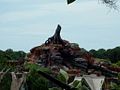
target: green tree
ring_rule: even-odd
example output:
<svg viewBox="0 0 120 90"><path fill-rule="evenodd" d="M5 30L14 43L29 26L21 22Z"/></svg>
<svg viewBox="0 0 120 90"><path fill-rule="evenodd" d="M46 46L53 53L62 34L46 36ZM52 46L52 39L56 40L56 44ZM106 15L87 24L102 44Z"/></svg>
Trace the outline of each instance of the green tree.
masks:
<svg viewBox="0 0 120 90"><path fill-rule="evenodd" d="M106 53L105 55L106 50L104 49L99 49L97 52L97 57L100 58L105 59L106 57Z"/></svg>
<svg viewBox="0 0 120 90"><path fill-rule="evenodd" d="M96 50L95 49L91 49L89 52L94 56L92 57L96 57Z"/></svg>
<svg viewBox="0 0 120 90"><path fill-rule="evenodd" d="M120 47L115 47L117 48L109 49L107 50L106 54L108 59L110 59L112 63L115 63L119 61L120 57Z"/></svg>

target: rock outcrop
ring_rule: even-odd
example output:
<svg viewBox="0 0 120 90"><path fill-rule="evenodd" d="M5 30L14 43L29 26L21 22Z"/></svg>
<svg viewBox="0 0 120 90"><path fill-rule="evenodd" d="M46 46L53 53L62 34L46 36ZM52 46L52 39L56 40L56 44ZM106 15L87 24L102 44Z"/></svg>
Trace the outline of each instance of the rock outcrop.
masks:
<svg viewBox="0 0 120 90"><path fill-rule="evenodd" d="M48 67L52 69L53 70L59 71L60 67L68 72L74 72L76 76L76 72L79 73L82 71L83 73L83 71L88 74L90 73L89 70L89 69L93 69L92 70L91 72L96 71L96 70L101 72L102 74L110 76L117 75L117 73L113 71L109 70L109 68L102 66L98 64L94 63L94 59L91 54L84 49L79 47L79 45L75 43L70 43L69 41L65 40L62 39L60 35L61 30L61 26L59 24L55 32L55 34L46 41L42 45L35 47L31 49L27 59L32 63L36 63L44 67Z"/></svg>

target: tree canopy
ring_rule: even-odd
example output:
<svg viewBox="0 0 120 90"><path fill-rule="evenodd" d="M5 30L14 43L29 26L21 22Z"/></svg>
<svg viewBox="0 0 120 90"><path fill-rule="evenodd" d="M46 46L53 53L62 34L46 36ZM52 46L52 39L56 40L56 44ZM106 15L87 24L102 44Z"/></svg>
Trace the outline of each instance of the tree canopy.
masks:
<svg viewBox="0 0 120 90"><path fill-rule="evenodd" d="M104 59L108 59L113 63L115 63L119 61L120 59L120 47L116 47L112 49L106 49L108 50L102 49L100 49L96 50L92 49L89 51L94 57Z"/></svg>

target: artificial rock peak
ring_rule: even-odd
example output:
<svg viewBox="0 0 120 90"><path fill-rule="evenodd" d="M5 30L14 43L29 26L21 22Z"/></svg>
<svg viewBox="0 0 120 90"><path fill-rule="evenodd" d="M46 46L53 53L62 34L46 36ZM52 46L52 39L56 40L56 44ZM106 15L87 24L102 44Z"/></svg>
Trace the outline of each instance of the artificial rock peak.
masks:
<svg viewBox="0 0 120 90"><path fill-rule="evenodd" d="M88 70L91 69L95 69L92 71L99 71L104 75L111 76L115 75L116 77L117 73L115 69L114 71L108 68L110 67L107 66L103 66L98 63L97 65L95 62L93 61L95 61L91 54L84 49L79 47L79 45L75 43L70 43L69 41L65 40L62 39L60 35L61 30L61 26L59 25L58 25L56 30L53 36L48 38L48 40L44 41L46 42L41 45L36 47L35 47L31 49L29 55L28 53L28 58L27 58L29 61L30 62L39 64L44 67L48 67L53 68L53 67L61 69L59 68L61 68L67 71L73 70L74 69L78 71L81 70L87 72L85 73L89 73Z"/></svg>
<svg viewBox="0 0 120 90"><path fill-rule="evenodd" d="M65 40L62 39L60 35L61 30L61 26L59 25L58 25L56 30L53 36L49 38L42 45L35 47L30 50L30 54L28 56L29 61L40 63L44 66L53 66L55 65L60 67L63 66L67 67L68 69L73 68L75 68L79 66L79 65L84 68L88 65L87 64L86 62L93 63L93 59L89 53L85 50L80 48L78 44L74 43L70 43L69 41ZM77 62L81 63L83 64L74 63Z"/></svg>

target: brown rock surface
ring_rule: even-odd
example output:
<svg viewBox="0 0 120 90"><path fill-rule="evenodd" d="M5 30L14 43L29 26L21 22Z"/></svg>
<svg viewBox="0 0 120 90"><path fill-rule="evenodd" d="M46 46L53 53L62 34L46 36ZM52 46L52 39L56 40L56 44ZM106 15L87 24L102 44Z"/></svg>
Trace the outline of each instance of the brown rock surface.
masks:
<svg viewBox="0 0 120 90"><path fill-rule="evenodd" d="M98 71L99 71L103 74L109 76L117 75L117 73L110 70L112 70L111 68L109 71L109 68L101 65L99 65L95 63L94 64L94 59L91 54L84 49L79 47L79 45L75 43L70 43L69 41L63 40L62 39L60 35L61 27L59 24L55 32L55 34L46 41L42 45L35 47L31 49L27 59L29 60L29 62L33 63L37 63L44 67L48 67L52 69L53 70L59 70L61 68L71 73L72 71L70 70L73 70L73 72L77 70L78 70L79 73L80 71L88 73L90 69L94 69L93 70L89 72Z"/></svg>
<svg viewBox="0 0 120 90"><path fill-rule="evenodd" d="M86 68L87 66L87 62L91 63L95 62L94 61L91 55L85 50L80 48L78 44L74 43L70 43L69 41L63 40L62 39L60 35L61 27L59 24L58 26L55 33L52 37L48 38L48 40L46 42L39 46L35 47L31 49L29 54L28 56L28 60L33 63L37 63L45 67L49 67L53 68L51 67L56 66L59 68L67 69L68 70L72 69L76 69L78 68L79 70L79 65L83 65L80 67ZM75 61L76 63L72 63ZM77 65L75 64L79 64Z"/></svg>

